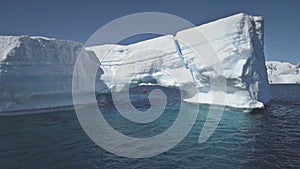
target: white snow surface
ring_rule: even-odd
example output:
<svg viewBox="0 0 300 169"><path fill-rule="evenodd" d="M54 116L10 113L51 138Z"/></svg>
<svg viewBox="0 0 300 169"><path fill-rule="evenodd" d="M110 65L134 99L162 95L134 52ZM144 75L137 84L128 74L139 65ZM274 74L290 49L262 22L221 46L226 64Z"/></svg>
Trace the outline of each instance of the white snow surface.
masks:
<svg viewBox="0 0 300 169"><path fill-rule="evenodd" d="M213 102L213 93L222 92L226 97L224 105L239 108L262 108L270 99L268 82L263 49L263 18L251 16L242 13L194 28L178 32L175 36L168 35L128 45L105 45L89 47L82 50L87 57L96 56L100 62L103 73L100 77L106 87L114 92L125 91L129 84L133 86L148 84L156 84L169 87L180 87L186 89L183 99L190 102L213 104L219 104ZM56 107L72 104L71 93L73 68L78 54L82 48L82 44L70 41L39 37L18 36L0 36L0 101L0 112L29 109ZM218 58L224 70L223 74L216 74L212 67L215 61L211 60L211 65L202 63L200 56L196 55L178 39L184 39L192 37L195 29L199 30L205 34L209 41L192 41L192 47L205 55L205 46L208 42L214 47ZM212 91L210 85L210 78L219 79L226 79L227 91Z"/></svg>
<svg viewBox="0 0 300 169"><path fill-rule="evenodd" d="M294 65L290 63L286 62L272 61L267 61L267 67L269 83L272 84L277 84L296 83L300 83L300 62L298 65Z"/></svg>

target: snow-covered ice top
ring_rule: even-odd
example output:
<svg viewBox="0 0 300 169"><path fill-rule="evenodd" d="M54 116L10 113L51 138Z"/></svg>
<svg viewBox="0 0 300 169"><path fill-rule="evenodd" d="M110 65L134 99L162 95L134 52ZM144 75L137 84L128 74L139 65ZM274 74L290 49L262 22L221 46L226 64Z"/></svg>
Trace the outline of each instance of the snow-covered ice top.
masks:
<svg viewBox="0 0 300 169"><path fill-rule="evenodd" d="M290 63L286 62L272 61L267 61L267 68L269 81L271 84L280 83L300 83L300 62L298 65L294 65Z"/></svg>
<svg viewBox="0 0 300 169"><path fill-rule="evenodd" d="M55 40L55 38L50 38L39 36L35 36L31 37L24 35L22 36L0 36L0 61L5 62L6 59L10 52L13 52L13 49L20 47L20 45L23 41L24 43L26 39L38 40L39 41L43 47L46 47L44 43L43 45L42 43L46 41L44 40L51 41Z"/></svg>
<svg viewBox="0 0 300 169"><path fill-rule="evenodd" d="M30 36L31 39L38 39L51 40L57 40L55 38L51 38L42 36Z"/></svg>

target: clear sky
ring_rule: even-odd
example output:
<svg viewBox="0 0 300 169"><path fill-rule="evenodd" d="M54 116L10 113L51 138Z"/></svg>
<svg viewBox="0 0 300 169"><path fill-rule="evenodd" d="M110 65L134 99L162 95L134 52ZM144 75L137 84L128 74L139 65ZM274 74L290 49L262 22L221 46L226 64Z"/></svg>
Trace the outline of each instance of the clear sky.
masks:
<svg viewBox="0 0 300 169"><path fill-rule="evenodd" d="M186 19L196 25L198 25L240 12L244 12L253 15L262 15L265 19L265 52L267 60L274 60L287 61L296 64L300 62L300 45L299 41L300 35L300 0L178 0L102 0L93 1L85 0L78 1L74 0L60 0L0 0L0 35L34 35L45 36L78 41L84 43L97 29L109 22L125 15L140 12L163 12L173 14Z"/></svg>

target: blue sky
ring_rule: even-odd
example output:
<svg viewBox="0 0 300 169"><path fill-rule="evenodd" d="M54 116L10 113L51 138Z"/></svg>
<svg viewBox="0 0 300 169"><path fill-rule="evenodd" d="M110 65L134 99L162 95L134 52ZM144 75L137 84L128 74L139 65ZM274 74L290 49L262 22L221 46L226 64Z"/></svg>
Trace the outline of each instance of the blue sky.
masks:
<svg viewBox="0 0 300 169"><path fill-rule="evenodd" d="M28 0L24 1L10 0L1 0L0 13L0 35L38 35L78 41L83 43L99 28L109 22L125 15L140 12L163 12L173 14L188 20L194 24L198 25L240 12L244 12L253 15L262 15L265 19L265 52L267 60L274 60L287 61L296 64L300 62L300 45L299 41L300 35L300 1L296 0L214 0L127 0L92 1L86 0L77 1L39 0Z"/></svg>

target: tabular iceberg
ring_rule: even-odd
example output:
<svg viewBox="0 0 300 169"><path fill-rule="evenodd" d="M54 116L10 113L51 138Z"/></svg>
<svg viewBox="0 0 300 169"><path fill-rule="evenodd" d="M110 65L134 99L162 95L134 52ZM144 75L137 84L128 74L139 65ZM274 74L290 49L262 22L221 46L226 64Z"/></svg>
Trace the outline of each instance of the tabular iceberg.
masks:
<svg viewBox="0 0 300 169"><path fill-rule="evenodd" d="M275 61L267 61L267 65L268 77L269 81L271 84L282 83L300 83L300 64L296 65L291 64L291 63Z"/></svg>
<svg viewBox="0 0 300 169"><path fill-rule="evenodd" d="M77 56L80 51L88 57L97 57L103 73L100 78L108 88L114 92L124 91L129 85L134 86L147 83L171 87L183 87L187 89L184 99L191 102L215 104L212 99L213 92L222 92L225 96L225 105L238 108L260 108L270 99L263 47L263 17L256 17L243 14L238 14L233 16L194 28L178 32L175 36L167 35L126 46L118 45L103 45L83 48L82 44L76 42L39 37L17 36L0 36L0 88L1 92L0 99L0 112L29 109L56 107L72 104L71 94L72 84L72 75ZM215 73L210 64L201 62L202 57L194 54L190 47L205 55L205 45L195 39L188 47L180 40L189 38L195 29L201 31L207 38L209 44L214 47L218 60L223 68L222 74L210 75ZM210 80L226 79L227 91L211 91Z"/></svg>
<svg viewBox="0 0 300 169"><path fill-rule="evenodd" d="M249 108L262 107L264 103L268 102L270 98L263 48L264 48L263 31L263 19L259 16L250 16L242 13L197 27L179 32L176 36L183 38L186 36L193 37L191 34L197 29L204 33L204 34L209 41L214 48L224 70L223 74L215 77L208 77L206 72L210 72L209 65L204 65L196 61L197 57L191 50L183 45L181 50L186 63L191 63L191 67L193 67L197 75L197 83L201 88L199 94L201 99L203 98L201 102L208 102L209 100L204 98L210 98L211 92L209 89L209 78L225 78L227 85L225 105L242 108ZM194 48L198 48L205 56L206 45L194 39ZM202 58L198 58L199 61Z"/></svg>
<svg viewBox="0 0 300 169"><path fill-rule="evenodd" d="M9 111L56 107L61 106L70 105L72 104L71 93L73 68L76 61L76 58L82 47L81 43L63 40L58 40L49 38L41 37L15 36L0 36L0 92L0 111Z"/></svg>
<svg viewBox="0 0 300 169"><path fill-rule="evenodd" d="M109 88L119 91L125 90L126 86L131 83L149 83L154 82L163 86L176 86L179 84L189 86L194 91L188 91L184 99L189 102L214 104L213 97L213 92L224 92L225 98L225 105L238 108L260 108L264 106L263 104L268 102L270 98L263 48L263 21L262 17L256 17L243 14L238 14L233 16L213 22L194 28L178 32L175 36L165 36L125 46L117 45L106 45L89 47L85 50L93 51L99 59L104 73L101 78ZM210 58L196 55L192 50L198 50L198 53L203 53L203 56L208 55L207 48L208 44L213 46L218 58L224 70L222 74L216 74L212 66L214 63L209 64ZM225 79L227 88L226 91L215 91L211 89L211 80L219 81L217 79ZM207 37L202 40L194 37L196 31L200 31ZM176 77L179 77L180 83L176 83L172 76L166 76L166 74L171 74ZM183 40L190 41L189 46L184 45ZM205 58L209 58L207 62L200 61Z"/></svg>

